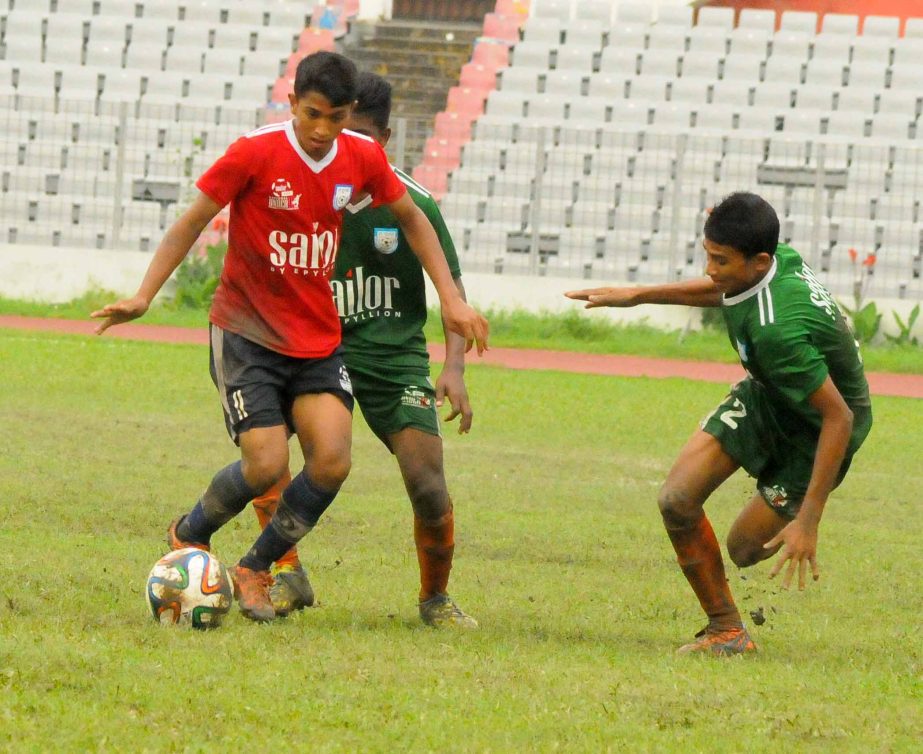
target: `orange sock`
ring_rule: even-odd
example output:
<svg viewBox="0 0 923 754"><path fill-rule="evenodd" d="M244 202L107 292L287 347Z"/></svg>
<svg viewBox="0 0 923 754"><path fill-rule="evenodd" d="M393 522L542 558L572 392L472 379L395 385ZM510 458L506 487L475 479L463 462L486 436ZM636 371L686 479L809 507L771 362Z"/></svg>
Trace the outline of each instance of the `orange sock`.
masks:
<svg viewBox="0 0 923 754"><path fill-rule="evenodd" d="M709 626L717 630L742 626L740 615L735 604L726 577L720 547L709 520L704 516L690 528L667 530L677 556L679 564L709 619Z"/></svg>
<svg viewBox="0 0 923 754"><path fill-rule="evenodd" d="M421 582L420 600L424 601L438 594L446 594L449 575L451 569L454 550L454 514L451 508L447 514L433 523L426 522L418 516L414 515L414 536L420 570Z"/></svg>
<svg viewBox="0 0 923 754"><path fill-rule="evenodd" d="M283 491L291 481L291 475L286 471L282 478L262 495L253 500L252 504L261 528L265 530L278 506ZM275 562L277 566L289 566L296 567L300 565L297 550L294 546Z"/></svg>

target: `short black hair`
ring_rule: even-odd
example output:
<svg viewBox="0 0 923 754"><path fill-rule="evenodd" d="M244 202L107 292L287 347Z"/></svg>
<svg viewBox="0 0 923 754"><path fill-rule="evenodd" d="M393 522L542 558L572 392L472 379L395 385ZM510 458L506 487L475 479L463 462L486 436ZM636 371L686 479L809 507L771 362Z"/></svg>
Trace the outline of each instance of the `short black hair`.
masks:
<svg viewBox="0 0 923 754"><path fill-rule="evenodd" d="M751 258L761 253L774 254L779 241L780 225L778 217L772 206L760 196L749 192L736 192L727 196L712 209L705 223L704 232L706 239L719 245L732 247L740 252L746 257Z"/></svg>
<svg viewBox="0 0 923 754"><path fill-rule="evenodd" d="M357 102L353 114L369 117L379 130L384 131L389 127L390 116L392 105L392 86L383 77L371 72L364 71L358 75L356 97Z"/></svg>
<svg viewBox="0 0 923 754"><path fill-rule="evenodd" d="M344 56L334 52L320 51L304 57L297 66L294 84L294 94L299 100L312 90L322 95L335 107L349 104L356 100L356 90L357 70L355 64Z"/></svg>

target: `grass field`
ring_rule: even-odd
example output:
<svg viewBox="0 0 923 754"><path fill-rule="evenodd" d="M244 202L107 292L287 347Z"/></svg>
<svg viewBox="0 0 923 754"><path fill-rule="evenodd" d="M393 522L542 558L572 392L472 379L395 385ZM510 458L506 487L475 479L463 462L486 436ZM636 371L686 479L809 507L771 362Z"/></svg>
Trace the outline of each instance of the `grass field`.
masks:
<svg viewBox="0 0 923 754"><path fill-rule="evenodd" d="M417 575L409 508L393 460L357 419L353 472L334 507L302 547L321 605L270 626L253 625L234 611L223 628L209 633L161 628L150 621L142 593L148 569L164 550L162 532L172 516L189 508L215 470L234 458L207 373L207 348L0 331L0 725L0 748L10 751L348 751L913 752L923 739L923 611L920 491L923 487L923 400L875 398L876 426L847 480L829 503L819 542L823 578L804 592L779 592L764 566L728 574L743 612L763 608L768 622L754 629L759 655L728 660L676 657L672 651L703 624L702 616L676 565L656 509L656 491L682 441L722 396L722 385L469 367L468 379L476 414L471 436L446 433L447 466L459 521L452 593L483 625L479 632L460 635L426 629L415 618ZM709 503L710 514L720 537L753 488L749 479L737 475ZM256 520L248 510L215 537L216 554L233 564L255 535Z"/></svg>

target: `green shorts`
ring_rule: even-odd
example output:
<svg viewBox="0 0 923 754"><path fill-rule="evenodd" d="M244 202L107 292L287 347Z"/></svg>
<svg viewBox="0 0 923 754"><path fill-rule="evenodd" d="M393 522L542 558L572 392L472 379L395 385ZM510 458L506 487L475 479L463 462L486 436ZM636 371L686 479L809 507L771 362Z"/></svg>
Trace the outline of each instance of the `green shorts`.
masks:
<svg viewBox="0 0 923 754"><path fill-rule="evenodd" d="M701 428L719 441L725 451L757 481L757 489L767 504L783 517L793 519L797 514L811 478L819 435L819 431L790 413L783 414L774 406L764 390L750 379L745 379L733 387L726 399L702 421ZM851 463L853 453L849 452L843 462L837 480L838 485L845 476Z"/></svg>
<svg viewBox="0 0 923 754"><path fill-rule="evenodd" d="M368 425L390 450L388 435L407 428L413 428L429 434L441 437L441 429L437 411L435 390L428 374L397 367L392 371L378 367L374 368L348 361L348 369L352 383L354 397Z"/></svg>

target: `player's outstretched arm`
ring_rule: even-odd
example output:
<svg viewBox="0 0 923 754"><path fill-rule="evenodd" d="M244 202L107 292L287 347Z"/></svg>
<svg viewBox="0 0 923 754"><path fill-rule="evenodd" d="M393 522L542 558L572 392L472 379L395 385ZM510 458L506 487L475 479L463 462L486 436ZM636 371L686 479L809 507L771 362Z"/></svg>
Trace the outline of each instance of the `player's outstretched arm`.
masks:
<svg viewBox="0 0 923 754"><path fill-rule="evenodd" d="M149 307L152 300L183 259L209 221L219 212L222 207L201 192L196 200L170 227L156 250L138 290L133 297L108 304L89 315L102 320L95 330L96 334L101 334L111 326L130 321L143 315Z"/></svg>
<svg viewBox="0 0 923 754"><path fill-rule="evenodd" d="M800 509L795 519L764 545L765 549L772 550L782 545L781 553L769 575L774 578L788 562L788 567L783 578L783 588L789 588L797 569L799 577L799 589L804 590L806 582L806 568L810 565L814 581L820 578L820 571L816 558L818 528L828 496L834 487L848 446L853 423L853 414L828 375L825 381L809 398L810 405L820 413L822 422L810 481Z"/></svg>
<svg viewBox="0 0 923 754"><path fill-rule="evenodd" d="M445 397L450 401L451 411L445 418L446 422L461 416L458 429L459 434L467 433L472 426L473 414L464 378L465 362L465 339L450 330L443 318L443 329L445 341L446 355L444 364L440 374L435 383L437 407L442 407ZM460 277L454 280L462 300L467 300L463 283Z"/></svg>
<svg viewBox="0 0 923 754"><path fill-rule="evenodd" d="M388 205L398 221L413 251L433 283L439 296L445 327L465 338L466 352L476 343L478 355L488 348L489 327L486 319L475 310L460 296L453 279L437 236L428 218L405 192L398 200Z"/></svg>
<svg viewBox="0 0 923 754"><path fill-rule="evenodd" d="M613 307L627 308L643 304L657 304L708 307L720 306L722 298L721 293L710 278L704 277L699 279L660 285L624 287L605 287L568 291L564 295L569 298L588 302L584 308Z"/></svg>

